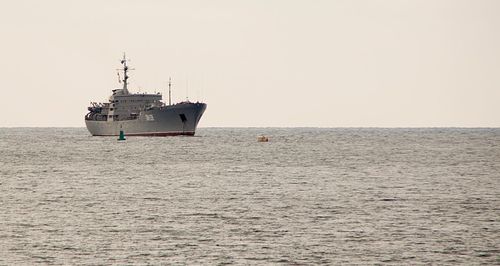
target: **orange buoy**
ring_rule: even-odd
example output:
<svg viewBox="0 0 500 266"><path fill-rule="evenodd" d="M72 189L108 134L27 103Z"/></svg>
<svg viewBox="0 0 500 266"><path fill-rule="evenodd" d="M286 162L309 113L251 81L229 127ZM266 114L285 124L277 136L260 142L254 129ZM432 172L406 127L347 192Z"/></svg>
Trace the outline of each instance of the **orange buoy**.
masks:
<svg viewBox="0 0 500 266"><path fill-rule="evenodd" d="M261 135L263 136L260 136L257 138L258 142L268 142L269 141L268 137Z"/></svg>

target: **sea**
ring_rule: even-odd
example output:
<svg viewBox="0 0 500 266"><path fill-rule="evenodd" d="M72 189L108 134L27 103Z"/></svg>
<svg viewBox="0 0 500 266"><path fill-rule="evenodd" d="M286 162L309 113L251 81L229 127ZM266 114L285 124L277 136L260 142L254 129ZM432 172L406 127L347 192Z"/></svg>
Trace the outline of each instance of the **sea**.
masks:
<svg viewBox="0 0 500 266"><path fill-rule="evenodd" d="M195 137L127 137L126 141L117 141L117 137L92 137L85 128L0 128L0 265L320 265L500 265L500 128L199 128ZM257 142L259 135L266 135L270 142Z"/></svg>

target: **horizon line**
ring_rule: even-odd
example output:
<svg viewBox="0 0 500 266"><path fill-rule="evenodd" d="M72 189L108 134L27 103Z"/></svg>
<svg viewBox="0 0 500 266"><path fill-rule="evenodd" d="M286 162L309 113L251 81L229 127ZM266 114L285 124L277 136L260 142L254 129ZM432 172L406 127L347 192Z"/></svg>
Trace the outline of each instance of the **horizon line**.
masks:
<svg viewBox="0 0 500 266"><path fill-rule="evenodd" d="M196 129L225 128L282 128L291 128L289 129L298 128L296 129L305 128L328 129L441 129L445 128L450 129L500 129L500 126L384 126L331 126L333 127L327 126L203 126ZM87 128L84 126L0 126L0 128Z"/></svg>

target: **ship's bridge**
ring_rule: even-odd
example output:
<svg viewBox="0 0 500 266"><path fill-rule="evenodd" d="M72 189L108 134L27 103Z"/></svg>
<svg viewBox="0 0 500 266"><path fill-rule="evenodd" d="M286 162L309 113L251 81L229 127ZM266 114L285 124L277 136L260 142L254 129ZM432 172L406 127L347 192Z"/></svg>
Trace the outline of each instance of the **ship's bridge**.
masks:
<svg viewBox="0 0 500 266"><path fill-rule="evenodd" d="M119 89L113 89L112 94L109 98L109 102L98 111L92 107L89 111L93 114L99 113L99 116L108 119L105 121L113 121L137 119L141 111L148 110L151 108L165 106L161 101L163 96L159 93L154 94L140 93L130 93L128 90L128 70L132 70L127 65L127 61L124 54L124 59L120 62L123 64L123 69L118 69L123 71L123 79L119 81L123 83L123 88ZM94 117L94 115L90 115L89 117Z"/></svg>
<svg viewBox="0 0 500 266"><path fill-rule="evenodd" d="M114 120L118 120L129 119L135 116L141 111L154 106L163 106L162 99L162 95L158 93L158 94L135 93L133 94L127 94L125 95L115 94L110 97L109 110L108 116Z"/></svg>
<svg viewBox="0 0 500 266"><path fill-rule="evenodd" d="M140 102L144 103L149 102L159 101L162 100L162 95L158 93L156 94L137 93L133 94L115 94L111 95L109 99L110 103L125 103Z"/></svg>

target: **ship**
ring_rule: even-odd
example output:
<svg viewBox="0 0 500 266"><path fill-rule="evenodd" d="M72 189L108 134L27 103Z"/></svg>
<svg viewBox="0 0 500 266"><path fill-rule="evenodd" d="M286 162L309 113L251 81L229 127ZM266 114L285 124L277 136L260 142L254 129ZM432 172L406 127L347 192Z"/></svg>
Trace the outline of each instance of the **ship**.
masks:
<svg viewBox="0 0 500 266"><path fill-rule="evenodd" d="M169 93L168 105L162 101L162 94L158 93L132 93L128 91L129 78L128 74L130 69L127 63L125 53L121 62L123 67L118 71L119 82L124 84L121 89L113 89L108 102L101 103L95 102L91 102L88 108L88 112L85 116L85 125L92 136L118 136L122 130L127 136L174 136L181 135L194 136L196 131L197 126L208 104L201 102L191 102L188 100L181 102L172 104L171 97L171 78L168 83ZM123 73L123 79L121 78L120 73Z"/></svg>

